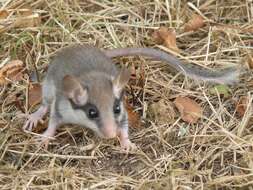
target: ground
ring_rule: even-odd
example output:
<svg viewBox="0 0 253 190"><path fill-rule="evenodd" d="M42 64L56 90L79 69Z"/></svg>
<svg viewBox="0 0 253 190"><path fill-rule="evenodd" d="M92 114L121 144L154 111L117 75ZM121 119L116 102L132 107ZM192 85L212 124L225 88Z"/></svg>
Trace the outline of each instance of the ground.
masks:
<svg viewBox="0 0 253 190"><path fill-rule="evenodd" d="M126 57L113 60L116 64L127 66L136 72L126 89L129 103L140 116L141 124L130 128L130 138L139 148L126 154L121 151L117 140L102 140L89 130L75 126L65 125L58 130L55 140L51 141L48 150L38 147L34 140L34 134L28 134L21 130L24 120L22 113L35 111L38 105L28 109L27 102L28 79L1 85L0 146L0 189L138 189L142 190L157 189L189 190L194 189L253 189L253 153L252 149L253 137L251 99L252 101L252 77L249 66L246 74L241 77L239 83L229 86L228 96L209 92L215 84L200 83L173 72L166 64L143 57ZM183 60L211 68L219 68L229 66L247 66L251 57L253 5L251 1L245 0L216 1L212 0L205 1L199 0L188 1L184 0L131 1L55 0L15 0L1 2L3 8L9 10L28 7L41 18L41 22L33 27L15 26L1 32L0 58L2 65L8 58L22 60L26 67L26 73L32 73L36 67L42 80L51 57L59 49L70 44L83 43L92 44L102 49L111 49L119 47L152 47L170 51L162 45L157 45L152 36L153 31L162 26L174 29L177 36L176 42L180 51L176 53ZM197 123L189 124L182 119L173 102L177 96L186 96L197 102L203 110L203 114ZM205 21L205 25L196 31L185 32L184 27L194 14L201 15ZM247 97L246 113L241 115L236 112L236 104L241 97Z"/></svg>

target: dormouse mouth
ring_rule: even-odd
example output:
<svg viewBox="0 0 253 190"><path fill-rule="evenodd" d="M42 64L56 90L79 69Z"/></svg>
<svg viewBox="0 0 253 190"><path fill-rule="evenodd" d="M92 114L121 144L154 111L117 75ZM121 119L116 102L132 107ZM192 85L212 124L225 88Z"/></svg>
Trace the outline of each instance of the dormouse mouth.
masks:
<svg viewBox="0 0 253 190"><path fill-rule="evenodd" d="M116 137L117 135L117 130L116 129L112 129L106 130L107 129L102 129L100 132L100 133L102 137L102 138L107 139L112 139Z"/></svg>
<svg viewBox="0 0 253 190"><path fill-rule="evenodd" d="M100 132L96 132L99 137L105 139L112 139L116 137L117 137L117 135L113 136L108 136L103 133L104 132L98 131Z"/></svg>
<svg viewBox="0 0 253 190"><path fill-rule="evenodd" d="M115 134L111 134L107 135L109 134L103 134L102 132L102 138L107 139L112 139L117 137L117 136L116 132Z"/></svg>

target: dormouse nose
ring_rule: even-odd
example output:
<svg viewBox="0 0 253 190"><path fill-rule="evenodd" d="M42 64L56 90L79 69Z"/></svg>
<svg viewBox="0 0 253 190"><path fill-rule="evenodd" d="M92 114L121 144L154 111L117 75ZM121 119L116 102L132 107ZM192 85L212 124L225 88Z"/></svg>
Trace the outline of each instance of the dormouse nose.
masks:
<svg viewBox="0 0 253 190"><path fill-rule="evenodd" d="M102 127L101 130L102 133L105 138L115 138L117 134L117 127L115 121L106 121Z"/></svg>

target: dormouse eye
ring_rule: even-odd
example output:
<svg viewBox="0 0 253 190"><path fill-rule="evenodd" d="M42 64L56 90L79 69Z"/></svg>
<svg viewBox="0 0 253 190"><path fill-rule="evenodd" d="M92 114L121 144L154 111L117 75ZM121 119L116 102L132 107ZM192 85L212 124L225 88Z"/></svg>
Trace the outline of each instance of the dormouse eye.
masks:
<svg viewBox="0 0 253 190"><path fill-rule="evenodd" d="M121 110L120 103L117 99L114 104L113 110L114 114L120 114Z"/></svg>
<svg viewBox="0 0 253 190"><path fill-rule="evenodd" d="M99 113L96 107L90 107L89 109L88 107L87 114L90 119L95 119L99 117Z"/></svg>
<svg viewBox="0 0 253 190"><path fill-rule="evenodd" d="M85 112L86 116L90 119L92 120L99 119L99 111L96 106L96 105L89 103L86 104L81 106L75 105L75 104L71 102L71 106L72 104L73 109L78 110L83 110L81 111Z"/></svg>

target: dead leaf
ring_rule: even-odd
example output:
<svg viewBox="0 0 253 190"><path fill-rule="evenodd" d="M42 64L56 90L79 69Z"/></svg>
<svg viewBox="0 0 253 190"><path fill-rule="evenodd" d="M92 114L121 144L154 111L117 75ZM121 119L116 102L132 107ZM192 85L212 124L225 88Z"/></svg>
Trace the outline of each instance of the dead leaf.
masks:
<svg viewBox="0 0 253 190"><path fill-rule="evenodd" d="M7 10L3 9L4 10L0 10L0 19L6 19L7 18L9 14Z"/></svg>
<svg viewBox="0 0 253 190"><path fill-rule="evenodd" d="M190 20L185 24L184 31L187 32L191 31L195 31L204 26L205 22L204 24L204 20L202 16L195 14L194 14Z"/></svg>
<svg viewBox="0 0 253 190"><path fill-rule="evenodd" d="M174 121L175 116L175 112L172 103L161 99L161 100L150 105L149 112L150 116L155 119L156 123L157 121L159 125L161 125L171 123L175 122Z"/></svg>
<svg viewBox="0 0 253 190"><path fill-rule="evenodd" d="M9 83L9 81L18 81L22 80L24 70L25 70L23 63L21 60L13 60L11 61L5 65L0 69L0 85L3 85Z"/></svg>
<svg viewBox="0 0 253 190"><path fill-rule="evenodd" d="M169 29L166 27L162 26L157 30L154 31L152 35L152 36L154 40L157 44L162 44L168 48L177 52L179 52L179 50L176 44L176 34L174 30L173 29Z"/></svg>
<svg viewBox="0 0 253 190"><path fill-rule="evenodd" d="M183 121L190 123L196 123L198 120L202 115L203 111L201 107L200 107L198 103L197 103L193 100L187 97L182 97L180 96L176 98L174 102L175 105L179 111L181 115Z"/></svg>
<svg viewBox="0 0 253 190"><path fill-rule="evenodd" d="M35 106L36 105L40 103L42 99L42 91L41 84L39 83L31 83L29 84L28 97L28 103L29 107Z"/></svg>
<svg viewBox="0 0 253 190"><path fill-rule="evenodd" d="M246 111L247 107L249 103L249 100L247 96L244 96L240 97L240 98L236 106L236 111L240 117L243 117Z"/></svg>
<svg viewBox="0 0 253 190"><path fill-rule="evenodd" d="M125 98L124 104L128 114L128 118L129 126L134 128L139 127L141 126L140 117L138 113L136 112L134 112L133 108L129 103L127 99Z"/></svg>
<svg viewBox="0 0 253 190"><path fill-rule="evenodd" d="M156 30L152 33L152 37L156 44L160 45L164 43L164 40L162 36L161 35L161 31L162 33L164 29L166 32L167 28L163 27L160 27L160 28Z"/></svg>

